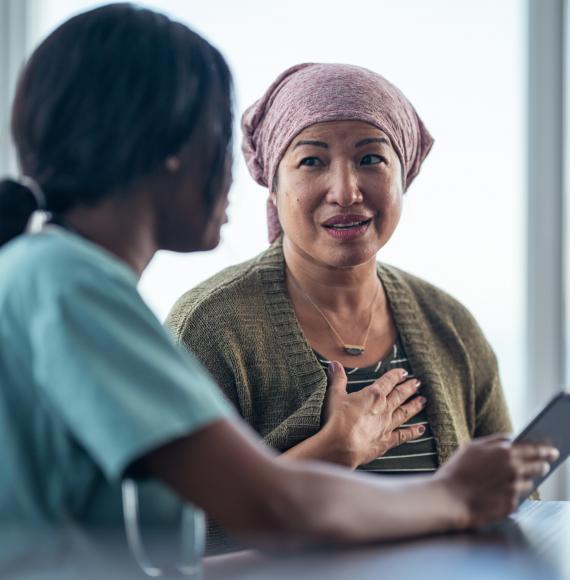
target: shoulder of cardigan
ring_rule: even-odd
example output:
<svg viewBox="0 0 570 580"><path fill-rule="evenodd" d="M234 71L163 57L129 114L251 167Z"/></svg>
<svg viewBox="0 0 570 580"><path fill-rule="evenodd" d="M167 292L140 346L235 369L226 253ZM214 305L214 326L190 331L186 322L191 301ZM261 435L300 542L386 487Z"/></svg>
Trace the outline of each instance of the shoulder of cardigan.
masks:
<svg viewBox="0 0 570 580"><path fill-rule="evenodd" d="M277 242L267 250L252 259L224 269L186 292L177 300L167 317L166 324L178 341L184 335L190 322L198 317L203 316L210 320L217 315L225 316L229 309L240 309L239 299L240 291L234 293L233 301L230 297L232 289L245 283L246 286L253 284L249 292L241 293L242 297L261 293L261 289L254 286L259 282L256 276L250 276L266 259L270 265L275 253L274 247Z"/></svg>

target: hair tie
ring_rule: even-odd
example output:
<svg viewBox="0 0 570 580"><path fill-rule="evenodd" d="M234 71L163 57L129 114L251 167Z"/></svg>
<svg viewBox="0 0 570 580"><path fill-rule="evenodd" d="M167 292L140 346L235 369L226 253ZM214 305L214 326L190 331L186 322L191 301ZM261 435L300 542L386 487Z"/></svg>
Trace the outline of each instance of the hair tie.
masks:
<svg viewBox="0 0 570 580"><path fill-rule="evenodd" d="M47 204L46 203L46 197L42 189L35 179L29 176L24 175L19 178L19 183L30 191L35 199L39 211L46 211Z"/></svg>

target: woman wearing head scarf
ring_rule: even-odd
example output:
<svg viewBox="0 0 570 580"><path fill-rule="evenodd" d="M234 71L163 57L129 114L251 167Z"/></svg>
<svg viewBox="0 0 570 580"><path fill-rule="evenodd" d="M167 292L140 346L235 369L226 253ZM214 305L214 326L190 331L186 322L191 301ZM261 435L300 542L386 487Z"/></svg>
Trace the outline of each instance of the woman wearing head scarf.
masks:
<svg viewBox="0 0 570 580"><path fill-rule="evenodd" d="M215 248L225 216L229 179L228 145L231 139L231 77L221 53L189 29L157 13L126 4L112 4L78 15L61 25L34 52L23 71L13 107L12 128L23 177L0 180L0 461L0 523L11 528L63 530L102 525L105 532L122 529L121 482L125 477L155 481L140 494L148 522L177 524L182 500L200 506L233 531L299 540L354 542L468 527L507 515L554 451L537 446L512 446L495 437L461 451L433 481L414 480L396 488L383 480L372 480L306 463L279 461L245 429L196 358L178 350L136 291L137 280L157 249L190 252ZM50 212L52 220L40 233L25 233L26 225L37 208ZM393 386L405 377L394 372L379 385L389 399ZM136 516L132 493L127 495L127 524ZM342 384L342 369L330 372L332 386ZM131 532L134 552L140 554L140 536ZM490 477L471 477L481 469ZM411 380L398 388L410 390Z"/></svg>
<svg viewBox="0 0 570 580"><path fill-rule="evenodd" d="M321 459L374 472L411 473L435 471L461 443L486 434L510 431L511 427L500 384L495 356L472 316L461 304L439 289L399 269L377 262L377 255L394 233L401 215L404 193L416 176L434 141L407 98L383 77L359 67L335 64L303 64L287 69L243 115L243 150L249 170L256 182L268 188L269 249L247 263L227 269L181 297L168 319L179 340L198 355L245 419L261 434L267 443L287 456ZM399 367L416 379L414 392L396 386L399 404L392 409L377 389L377 379ZM346 386L327 388L326 368L335 360L346 375Z"/></svg>

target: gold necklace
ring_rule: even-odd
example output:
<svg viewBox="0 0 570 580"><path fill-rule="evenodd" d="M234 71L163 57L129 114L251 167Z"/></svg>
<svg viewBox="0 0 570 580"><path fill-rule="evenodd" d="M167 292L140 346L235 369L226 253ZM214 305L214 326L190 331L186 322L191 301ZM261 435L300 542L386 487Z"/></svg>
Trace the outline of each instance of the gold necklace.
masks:
<svg viewBox="0 0 570 580"><path fill-rule="evenodd" d="M355 356L361 355L365 352L365 348L373 320L373 308L379 293L380 285L379 283L369 308L370 310L369 320L365 335L361 345L351 344L347 344L342 338L322 310L303 289L292 274L288 268L287 270L288 276L296 287L307 301L312 305L324 320L338 340L341 347L348 355Z"/></svg>

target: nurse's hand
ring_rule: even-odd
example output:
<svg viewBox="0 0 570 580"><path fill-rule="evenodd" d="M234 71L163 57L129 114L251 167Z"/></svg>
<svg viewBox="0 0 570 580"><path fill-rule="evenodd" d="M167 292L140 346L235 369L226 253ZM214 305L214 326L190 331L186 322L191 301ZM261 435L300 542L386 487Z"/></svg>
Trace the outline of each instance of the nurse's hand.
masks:
<svg viewBox="0 0 570 580"><path fill-rule="evenodd" d="M385 454L388 450L405 442L421 437L425 430L423 425L400 427L422 410L426 403L426 398L415 395L420 385L417 379L406 380L406 373L401 369L395 369L386 373L372 384L355 393L346 393L347 377L341 364L333 361L329 366L329 384L323 414L323 428L316 434L284 453L283 457L299 459L319 459L355 468Z"/></svg>
<svg viewBox="0 0 570 580"><path fill-rule="evenodd" d="M533 479L547 473L550 468L550 464L558 458L558 451L551 446L539 444L512 444L505 435L494 435L475 440L461 447L439 470L433 478L441 480L449 491L451 499L450 506L458 506L459 516L459 528L463 529L483 525L506 516L517 508L520 496L527 494L533 490Z"/></svg>

